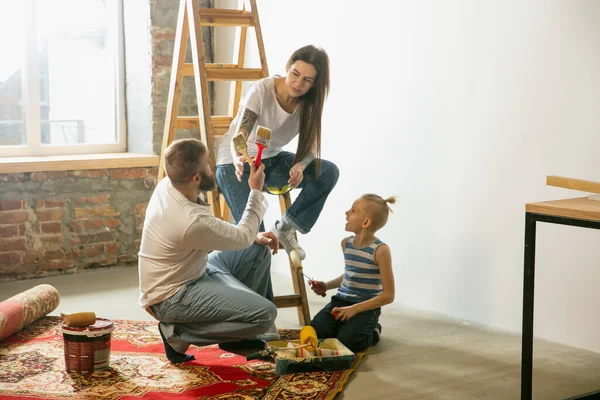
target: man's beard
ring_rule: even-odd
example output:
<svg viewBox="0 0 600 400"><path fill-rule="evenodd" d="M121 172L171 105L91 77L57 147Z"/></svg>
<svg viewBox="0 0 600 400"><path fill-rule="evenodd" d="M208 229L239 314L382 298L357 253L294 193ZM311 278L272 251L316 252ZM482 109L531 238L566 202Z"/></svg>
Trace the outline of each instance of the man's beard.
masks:
<svg viewBox="0 0 600 400"><path fill-rule="evenodd" d="M201 181L199 184L199 189L202 191L207 191L212 190L215 186L215 179L214 175L207 175L204 171L200 172L201 177Z"/></svg>

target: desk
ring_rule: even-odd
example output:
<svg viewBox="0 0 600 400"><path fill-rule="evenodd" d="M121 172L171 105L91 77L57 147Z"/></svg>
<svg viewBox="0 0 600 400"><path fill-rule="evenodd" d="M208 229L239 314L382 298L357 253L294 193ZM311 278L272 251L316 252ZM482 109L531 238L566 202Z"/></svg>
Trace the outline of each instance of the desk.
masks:
<svg viewBox="0 0 600 400"><path fill-rule="evenodd" d="M534 308L535 247L536 243L536 222L542 222L596 229L600 229L600 201L590 200L586 197L526 204L524 263L523 304L521 382L521 399L532 399L533 335ZM600 395L600 391L573 397L572 399L585 399Z"/></svg>

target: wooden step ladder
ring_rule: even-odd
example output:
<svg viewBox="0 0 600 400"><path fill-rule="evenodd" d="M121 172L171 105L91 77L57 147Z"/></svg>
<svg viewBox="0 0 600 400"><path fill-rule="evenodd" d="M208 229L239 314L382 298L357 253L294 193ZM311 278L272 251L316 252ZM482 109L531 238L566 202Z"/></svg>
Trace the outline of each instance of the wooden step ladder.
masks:
<svg viewBox="0 0 600 400"><path fill-rule="evenodd" d="M259 19L255 0L246 0L240 1L241 10L199 8L197 0L180 0L169 91L158 176L159 181L164 177L164 151L174 139L176 129L200 129L201 140L210 149L209 158L211 168L215 173L215 137L225 134L238 110L243 81L253 81L269 76ZM222 64L206 63L202 35L202 26L225 27L235 27L237 31L235 47L238 47L237 64ZM277 308L296 307L300 325L310 324L310 315L302 265L296 254L293 251L289 259L294 290L294 294L274 297ZM208 81L231 81L232 85L228 116L211 116L208 86ZM197 116L178 116L183 76L194 76L196 96L199 111ZM254 28L262 68L244 68L247 32L249 27ZM225 220L229 219L229 210L225 201L217 187L207 194L213 213L217 218ZM287 193L279 197L282 214L291 206L291 196ZM185 56L189 38L193 63L185 63Z"/></svg>

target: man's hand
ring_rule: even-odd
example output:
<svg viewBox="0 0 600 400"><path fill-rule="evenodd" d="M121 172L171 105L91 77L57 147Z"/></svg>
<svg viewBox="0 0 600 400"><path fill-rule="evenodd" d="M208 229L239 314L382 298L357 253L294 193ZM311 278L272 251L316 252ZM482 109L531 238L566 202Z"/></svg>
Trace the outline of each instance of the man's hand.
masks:
<svg viewBox="0 0 600 400"><path fill-rule="evenodd" d="M327 296L326 295L327 287L326 288L326 283L322 281L309 280L309 284L314 293L323 297Z"/></svg>
<svg viewBox="0 0 600 400"><path fill-rule="evenodd" d="M296 189L301 182L302 182L303 178L303 172L305 168L305 166L301 163L296 163L290 170L289 175L290 173L290 179L289 177L288 183L292 188Z"/></svg>
<svg viewBox="0 0 600 400"><path fill-rule="evenodd" d="M255 243L259 245L268 245L272 251L273 255L277 254L279 247L279 240L277 236L272 232L259 232L256 237Z"/></svg>
<svg viewBox="0 0 600 400"><path fill-rule="evenodd" d="M261 191L263 190L265 177L264 172L264 164L262 164L257 168L253 162L250 162L250 174L248 182L249 188Z"/></svg>
<svg viewBox="0 0 600 400"><path fill-rule="evenodd" d="M354 306L338 307L334 307L331 313L334 317L337 320L346 321L350 319L358 313L358 310L356 309L356 305L352 305Z"/></svg>

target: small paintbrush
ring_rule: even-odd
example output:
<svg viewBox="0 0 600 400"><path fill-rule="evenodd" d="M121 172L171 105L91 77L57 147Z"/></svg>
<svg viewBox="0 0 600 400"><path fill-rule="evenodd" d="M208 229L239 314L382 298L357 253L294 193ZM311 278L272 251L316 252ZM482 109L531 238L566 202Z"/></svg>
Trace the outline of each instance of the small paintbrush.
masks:
<svg viewBox="0 0 600 400"><path fill-rule="evenodd" d="M247 143L245 138L243 132L239 132L239 133L235 135L232 139L234 146L236 150L237 151L245 156L247 162L250 163L251 159L248 154L247 149Z"/></svg>
<svg viewBox="0 0 600 400"><path fill-rule="evenodd" d="M258 126L257 128L255 142L258 148L258 151L256 159L256 167L260 166L261 162L262 153L263 149L269 146L271 138L271 130L262 126Z"/></svg>

